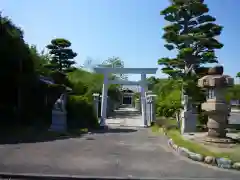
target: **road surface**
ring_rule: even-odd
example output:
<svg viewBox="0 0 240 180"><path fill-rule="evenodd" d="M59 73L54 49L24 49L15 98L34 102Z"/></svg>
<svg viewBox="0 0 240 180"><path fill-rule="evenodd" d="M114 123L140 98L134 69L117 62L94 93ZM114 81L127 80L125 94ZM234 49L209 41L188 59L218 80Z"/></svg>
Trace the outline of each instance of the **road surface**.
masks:
<svg viewBox="0 0 240 180"><path fill-rule="evenodd" d="M240 173L236 171L231 171L223 170L191 161L175 154L167 145L167 139L163 136L155 135L148 129L137 127L115 127L105 132L99 132L92 134L88 134L79 138L73 138L44 142L31 143L11 144L4 144L0 145L0 171L3 173L11 172L12 173L33 173L39 175L43 174L64 176L68 175L75 176L80 176L85 178L90 177L140 178L145 179L151 178L154 179L192 179L221 180L226 179L231 180L240 178ZM128 118L129 122L132 119Z"/></svg>

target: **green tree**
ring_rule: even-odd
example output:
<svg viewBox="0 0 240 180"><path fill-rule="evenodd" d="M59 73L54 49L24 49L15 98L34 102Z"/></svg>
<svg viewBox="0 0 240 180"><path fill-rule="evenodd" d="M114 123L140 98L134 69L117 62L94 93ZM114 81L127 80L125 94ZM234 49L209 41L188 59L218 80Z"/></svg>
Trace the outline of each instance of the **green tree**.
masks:
<svg viewBox="0 0 240 180"><path fill-rule="evenodd" d="M24 124L33 122L35 111L40 103L36 97L40 96L35 92L40 86L38 76L38 66L41 59L37 52L36 47L27 45L24 40L24 34L23 30L15 25L12 20L5 16L2 16L0 12L0 25L1 29L0 44L1 70L0 76L1 82L5 87L1 89L0 112L1 116L5 116L4 120L0 121L0 123L4 123L12 125L20 124Z"/></svg>
<svg viewBox="0 0 240 180"><path fill-rule="evenodd" d="M240 79L240 73L239 71L236 75L236 79L237 77L239 81Z"/></svg>
<svg viewBox="0 0 240 180"><path fill-rule="evenodd" d="M47 68L46 69L47 64L48 66L50 62L50 55L45 53L46 52L42 51L39 53L35 45L31 45L30 47L29 45L30 54L31 54L34 66L34 68L37 74L45 75L46 76L50 75L51 71Z"/></svg>
<svg viewBox="0 0 240 180"><path fill-rule="evenodd" d="M71 66L75 64L75 61L73 60L77 55L77 53L73 52L74 51L70 48L71 46L71 42L68 40L61 38L56 38L51 41L51 44L50 44L46 46L49 50L49 52L52 56L49 67L54 70L57 70L61 72L68 72L72 70L74 68Z"/></svg>
<svg viewBox="0 0 240 180"><path fill-rule="evenodd" d="M152 90L151 91L153 90L155 85L159 83L159 79L153 76L152 76L148 78L147 77L148 86L148 90Z"/></svg>
<svg viewBox="0 0 240 180"><path fill-rule="evenodd" d="M240 78L240 72L238 72L236 76L238 78Z"/></svg>
<svg viewBox="0 0 240 180"><path fill-rule="evenodd" d="M197 91L191 86L196 86L197 74L195 73L197 69L208 63L218 63L217 58L214 50L222 48L224 46L215 38L220 35L223 27L213 23L217 20L215 18L207 14L209 10L206 4L204 4L204 0L172 0L170 6L160 12L163 16L166 21L171 23L162 29L164 29L164 33L163 37L166 41L165 47L169 50L176 50L177 54L175 58L170 58L166 57L158 60L158 64L163 66L162 71L167 74L173 77L181 77L183 81L183 94L193 95ZM194 89L194 92L190 90Z"/></svg>
<svg viewBox="0 0 240 180"><path fill-rule="evenodd" d="M104 61L103 62L100 66L105 67L120 68L124 68L124 62L118 57L113 57L115 56L111 57ZM127 75L123 74L113 74L114 79L115 78L124 79L126 80L127 79Z"/></svg>

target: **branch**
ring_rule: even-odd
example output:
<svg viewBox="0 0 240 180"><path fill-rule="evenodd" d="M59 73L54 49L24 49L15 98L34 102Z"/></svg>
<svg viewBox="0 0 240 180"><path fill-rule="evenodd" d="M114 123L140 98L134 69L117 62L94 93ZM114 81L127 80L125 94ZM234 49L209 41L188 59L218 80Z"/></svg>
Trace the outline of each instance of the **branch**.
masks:
<svg viewBox="0 0 240 180"><path fill-rule="evenodd" d="M192 65L188 68L186 66L185 71L186 75L187 74L191 71L193 70L194 64L190 64Z"/></svg>

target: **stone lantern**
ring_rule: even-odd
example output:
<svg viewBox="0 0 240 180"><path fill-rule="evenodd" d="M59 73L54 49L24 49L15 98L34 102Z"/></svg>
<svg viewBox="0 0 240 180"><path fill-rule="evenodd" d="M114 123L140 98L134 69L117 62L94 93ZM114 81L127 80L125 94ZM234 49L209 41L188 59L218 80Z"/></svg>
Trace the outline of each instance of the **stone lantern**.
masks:
<svg viewBox="0 0 240 180"><path fill-rule="evenodd" d="M206 111L206 113L208 116L208 121L207 125L208 129L208 136L207 141L219 141L223 140L223 141L227 140L226 135L226 130L228 118L229 110L229 105L226 103L225 98L225 94L224 92L228 86L233 86L234 82L234 79L227 75L223 75L223 67L221 66L215 66L217 67L210 68L208 72L208 75L206 75L198 80L198 86L207 89L207 101L201 105L202 109Z"/></svg>

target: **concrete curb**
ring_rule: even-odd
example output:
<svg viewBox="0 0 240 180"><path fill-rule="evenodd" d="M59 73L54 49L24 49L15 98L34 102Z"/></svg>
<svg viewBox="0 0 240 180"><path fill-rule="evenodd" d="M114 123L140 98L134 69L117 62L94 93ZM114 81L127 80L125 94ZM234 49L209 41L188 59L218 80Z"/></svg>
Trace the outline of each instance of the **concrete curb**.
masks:
<svg viewBox="0 0 240 180"><path fill-rule="evenodd" d="M204 155L192 152L186 148L176 145L172 139L168 137L167 133L165 131L164 134L168 139L168 146L175 151L178 155L186 157L194 161L200 162L205 164L208 165L214 166L219 168L237 170L235 171L240 171L240 162L235 162L229 159L222 157L223 158L218 158L211 156L204 156Z"/></svg>

